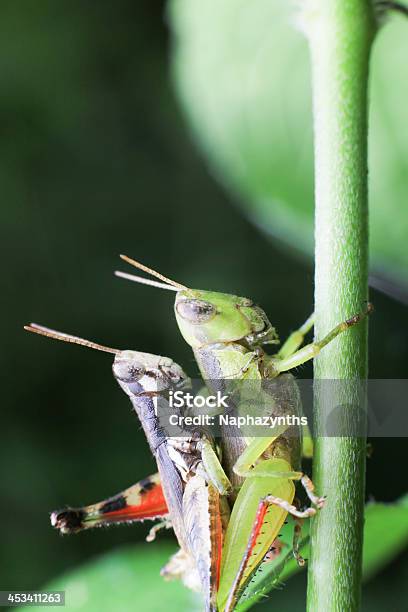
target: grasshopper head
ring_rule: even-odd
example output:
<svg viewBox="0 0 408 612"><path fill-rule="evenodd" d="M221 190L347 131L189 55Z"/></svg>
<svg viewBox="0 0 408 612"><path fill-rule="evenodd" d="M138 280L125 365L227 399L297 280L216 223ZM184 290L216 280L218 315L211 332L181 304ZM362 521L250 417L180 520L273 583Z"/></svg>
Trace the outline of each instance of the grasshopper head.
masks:
<svg viewBox="0 0 408 612"><path fill-rule="evenodd" d="M122 350L110 347L76 336L57 331L37 324L33 323L24 327L26 330L40 335L67 342L84 346L104 352L114 354L113 373L120 385L127 393L132 387L158 392L168 389L173 386L188 386L190 381L180 366L169 358L131 350Z"/></svg>
<svg viewBox="0 0 408 612"><path fill-rule="evenodd" d="M126 350L116 354L113 366L113 372L116 379L122 387L135 385L147 390L160 392L165 390L172 386L176 386L182 384L188 380L181 367L169 358L136 351Z"/></svg>
<svg viewBox="0 0 408 612"><path fill-rule="evenodd" d="M185 340L193 348L200 348L213 343L237 342L242 341L247 342L251 347L259 344L279 342L275 329L271 325L264 311L256 305L249 299L233 295L210 291L186 289L178 292L175 301L175 315L181 332Z"/></svg>
<svg viewBox="0 0 408 612"><path fill-rule="evenodd" d="M159 280L154 280L121 272L115 272L119 276L137 282L177 292L175 303L175 312L178 325L185 340L193 348L202 348L207 345L212 344L234 342L243 342L251 348L264 344L273 344L280 343L277 334L268 319L264 311L247 298L216 292L191 289L173 280L137 261L125 255L120 255L123 260Z"/></svg>

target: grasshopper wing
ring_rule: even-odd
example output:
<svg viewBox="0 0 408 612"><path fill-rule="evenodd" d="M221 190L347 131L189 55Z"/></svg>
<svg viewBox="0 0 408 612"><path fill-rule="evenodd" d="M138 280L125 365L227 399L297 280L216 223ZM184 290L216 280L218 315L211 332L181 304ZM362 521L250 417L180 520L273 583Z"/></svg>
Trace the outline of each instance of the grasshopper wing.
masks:
<svg viewBox="0 0 408 612"><path fill-rule="evenodd" d="M217 610L216 599L220 573L222 542L223 538L220 505L220 497L216 488L198 474L188 480L183 497L183 514L191 555L195 561L199 575L205 600L205 607L208 612Z"/></svg>

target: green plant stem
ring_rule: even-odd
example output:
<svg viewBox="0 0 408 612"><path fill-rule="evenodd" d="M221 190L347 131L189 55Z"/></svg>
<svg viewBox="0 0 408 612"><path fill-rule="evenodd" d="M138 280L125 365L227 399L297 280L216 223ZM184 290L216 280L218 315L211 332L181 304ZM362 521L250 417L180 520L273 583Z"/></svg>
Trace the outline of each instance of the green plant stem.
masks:
<svg viewBox="0 0 408 612"><path fill-rule="evenodd" d="M338 323L363 309L368 295L367 136L367 94L370 50L376 27L372 5L369 0L309 0L304 11L303 20L311 51L315 145L315 284L316 338L321 338ZM366 439L358 436L324 437L323 433L328 416L334 405L344 405L339 417L339 426L343 428L350 416L347 406L356 406L358 385L353 382L367 377L367 327L365 319L361 324L343 334L325 348L315 363L315 379L350 380L346 387L332 388L329 399L326 392L316 392L315 425L317 435L313 475L318 492L327 496L326 506L313 521L311 536L312 553L309 564L308 607L309 612L352 612L359 609L360 601L365 475ZM363 418L355 407L355 420Z"/></svg>

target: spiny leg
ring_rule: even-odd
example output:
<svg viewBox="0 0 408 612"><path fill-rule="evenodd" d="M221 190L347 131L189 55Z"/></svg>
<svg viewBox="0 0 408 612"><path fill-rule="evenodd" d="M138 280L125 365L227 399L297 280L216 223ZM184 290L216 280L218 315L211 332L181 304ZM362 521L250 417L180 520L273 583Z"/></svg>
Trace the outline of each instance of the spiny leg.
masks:
<svg viewBox="0 0 408 612"><path fill-rule="evenodd" d="M301 512L295 505L290 504L287 500L271 495L268 495L259 502L254 522L247 546L231 588L225 608L225 612L232 612L234 609L248 581L245 577L245 573L261 532L267 512L270 506L274 505L279 507L294 517L296 522L294 530L293 545L293 554L297 562L300 566L304 565L305 561L299 552L299 547L301 532L301 520L316 515L317 509L311 507ZM310 490L310 479L306 478L304 486Z"/></svg>
<svg viewBox="0 0 408 612"><path fill-rule="evenodd" d="M280 359L284 359L288 357L294 353L303 343L306 335L312 328L314 324L315 316L313 312L300 328L291 333L282 346L279 351L275 356Z"/></svg>
<svg viewBox="0 0 408 612"><path fill-rule="evenodd" d="M265 529L267 525L275 525L276 530L271 541L275 541L279 529L288 512L298 519L308 518L315 515L318 509L310 508L302 511L290 503L294 494L294 486L287 480L279 484L277 491L281 492L282 497L269 494L257 498L260 500L256 505L255 517L238 566L229 582L231 586L228 590L228 595L224 600L225 587L219 601L223 606L223 600L227 602L223 609L228 612L232 612L244 589L260 565L253 561L260 552L260 545L265 539ZM285 460L274 458L257 464L253 470L256 476L259 469L263 470L263 464L269 464L272 475L276 467L290 465ZM294 554L300 564L302 564L298 541L300 537L299 525L294 532ZM318 504L318 508L322 506L321 500L313 495L313 486L307 476L303 481L304 486ZM245 488L250 500L254 500L254 491L251 487L252 478L246 478L240 495ZM232 515L234 515L237 505L241 501L241 514L247 520L247 516L254 516L251 511L248 515L248 506L238 497ZM228 562L233 558L226 556L225 565L229 567ZM278 508L281 514L277 516L274 506ZM262 479L258 479L258 486L262 484ZM273 516L267 514L269 509ZM227 546L228 533L225 540ZM231 525L234 519L231 515Z"/></svg>
<svg viewBox="0 0 408 612"><path fill-rule="evenodd" d="M240 591L252 577L268 552L272 544L276 539L287 514L283 509L266 505L259 506L259 501L272 492L292 502L295 492L294 482L288 479L256 478L257 470L263 470L265 461L261 461L253 467L253 477L245 479L233 506L224 541L221 577L218 595L218 604L221 610L225 609L226 602L231 600L232 584ZM274 459L275 464L274 469L285 471L290 468L289 462L278 459ZM259 528L255 536L256 524ZM249 543L252 537L253 546ZM237 576L242 572L242 577Z"/></svg>
<svg viewBox="0 0 408 612"><path fill-rule="evenodd" d="M323 348L333 340L341 333L347 330L357 324L369 314L372 312L373 308L369 303L367 309L364 311L339 324L325 336L322 340L309 344L290 355L282 359L272 358L273 366L276 372L280 373L296 367L312 359L318 355Z"/></svg>
<svg viewBox="0 0 408 612"><path fill-rule="evenodd" d="M237 573L232 584L224 610L224 612L233 612L243 590L242 580L250 558L253 552L263 524L268 507L262 504L262 499L258 506L254 522L247 546L243 556Z"/></svg>
<svg viewBox="0 0 408 612"><path fill-rule="evenodd" d="M273 561L277 558L278 558L282 551L284 545L281 540L277 538L272 544L270 548L266 554L263 560L264 563L272 562Z"/></svg>
<svg viewBox="0 0 408 612"><path fill-rule="evenodd" d="M160 482L159 475L155 474L142 480L120 493L100 502L87 506L75 508L69 507L51 513L51 524L63 534L70 534L91 528L109 525L162 518L169 513Z"/></svg>

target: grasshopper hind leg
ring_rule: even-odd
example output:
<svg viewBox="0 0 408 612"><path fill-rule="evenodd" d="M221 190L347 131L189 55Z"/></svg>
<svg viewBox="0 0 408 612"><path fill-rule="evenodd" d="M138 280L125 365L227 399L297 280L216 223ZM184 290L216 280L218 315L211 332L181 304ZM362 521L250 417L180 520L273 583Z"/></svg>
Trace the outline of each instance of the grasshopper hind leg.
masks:
<svg viewBox="0 0 408 612"><path fill-rule="evenodd" d="M263 504L263 500L261 500L258 507L255 519L248 543L240 564L239 568L232 585L230 591L224 610L224 612L233 612L234 609L248 581L244 579L245 571L248 566L249 560L256 546L257 541L260 534L267 510L267 507Z"/></svg>
<svg viewBox="0 0 408 612"><path fill-rule="evenodd" d="M70 507L52 512L50 518L52 526L59 530L61 534L70 534L97 527L159 519L168 516L168 511L158 473L142 480L125 490L105 500L88 506L78 507Z"/></svg>
<svg viewBox="0 0 408 612"><path fill-rule="evenodd" d="M255 554L258 541L262 533L262 529L265 521L268 510L271 506L278 506L295 518L295 523L293 539L293 555L299 566L305 566L305 560L301 555L299 551L301 538L301 528L303 520L314 516L318 510L324 506L325 498L316 496L314 492L314 484L308 476L302 475L301 482L307 494L313 505L301 511L297 506L292 504L286 500L272 495L267 495L259 501L255 519L245 552L242 558L239 568L232 585L224 611L225 612L232 612L237 604L250 579L254 574L259 566L251 574L245 575L252 555ZM269 553L263 559L267 560ZM276 546L275 541L273 546Z"/></svg>

